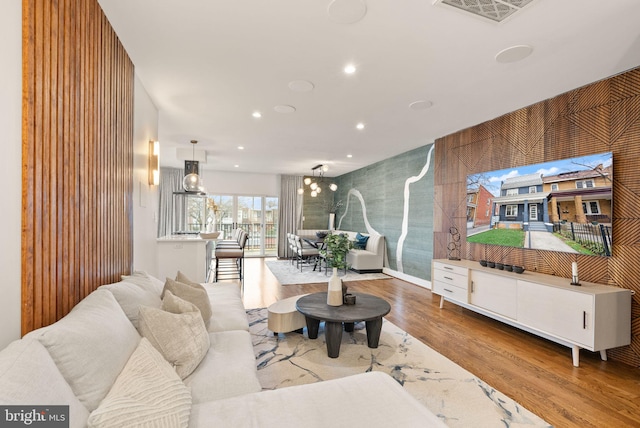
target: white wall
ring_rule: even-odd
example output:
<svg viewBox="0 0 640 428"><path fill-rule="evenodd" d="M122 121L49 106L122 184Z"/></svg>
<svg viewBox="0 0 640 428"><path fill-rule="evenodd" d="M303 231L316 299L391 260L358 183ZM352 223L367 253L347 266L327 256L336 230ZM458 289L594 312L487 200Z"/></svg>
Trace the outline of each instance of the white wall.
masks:
<svg viewBox="0 0 640 428"><path fill-rule="evenodd" d="M136 75L135 81L134 104L134 137L133 146L134 150L133 193L133 242L134 270L143 270L153 274L157 271L156 242L158 203L158 187L148 185L148 145L150 140L157 140L158 130L158 111L146 91L141 81Z"/></svg>
<svg viewBox="0 0 640 428"><path fill-rule="evenodd" d="M268 196L278 196L280 189L280 176L276 174L264 174L245 172L232 172L210 171L203 170L201 173L206 189L209 194L230 194L245 195Z"/></svg>
<svg viewBox="0 0 640 428"><path fill-rule="evenodd" d="M0 225L2 225L2 237L0 245L0 271L3 277L0 286L0 349L4 348L11 341L20 338L21 328L21 194L21 130L22 52L22 1L2 1L0 5L0 51L2 55L2 67L0 67L0 128L2 132L0 164L0 182L5 183L2 195L3 208L0 212Z"/></svg>

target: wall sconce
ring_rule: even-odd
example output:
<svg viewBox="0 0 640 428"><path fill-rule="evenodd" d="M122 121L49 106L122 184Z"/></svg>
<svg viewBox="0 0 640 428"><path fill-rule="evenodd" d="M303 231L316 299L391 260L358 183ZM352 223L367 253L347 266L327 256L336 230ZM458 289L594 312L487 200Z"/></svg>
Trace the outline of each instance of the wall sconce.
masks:
<svg viewBox="0 0 640 428"><path fill-rule="evenodd" d="M159 141L149 141L148 167L149 185L159 185Z"/></svg>

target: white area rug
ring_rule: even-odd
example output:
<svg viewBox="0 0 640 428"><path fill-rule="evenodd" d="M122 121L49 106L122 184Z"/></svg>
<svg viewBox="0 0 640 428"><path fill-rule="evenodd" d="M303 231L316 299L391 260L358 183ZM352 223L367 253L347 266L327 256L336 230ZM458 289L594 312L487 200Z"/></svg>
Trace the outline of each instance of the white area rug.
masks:
<svg viewBox="0 0 640 428"><path fill-rule="evenodd" d="M267 328L267 309L247 310L258 367L258 375L263 389L267 390L327 380L370 371L381 371L390 374L408 391L450 427L550 427L547 423L520 405L459 366L386 320L383 325L379 346L376 350L368 348L364 323L357 323L353 333L343 332L339 358L331 359L327 355L322 322L319 337L314 340L308 339L306 329L303 334L293 333L281 334L276 338Z"/></svg>
<svg viewBox="0 0 640 428"><path fill-rule="evenodd" d="M302 270L296 268L295 261L293 265L287 260L269 260L265 262L269 269L277 279L281 285L317 283L327 283L331 275L331 271L325 275L324 269L321 273L319 270L313 271L313 266L305 265ZM347 271L347 274L341 277L343 281L368 280L385 279L390 277L381 273L365 273L361 274L351 271ZM342 276L343 271L339 272Z"/></svg>

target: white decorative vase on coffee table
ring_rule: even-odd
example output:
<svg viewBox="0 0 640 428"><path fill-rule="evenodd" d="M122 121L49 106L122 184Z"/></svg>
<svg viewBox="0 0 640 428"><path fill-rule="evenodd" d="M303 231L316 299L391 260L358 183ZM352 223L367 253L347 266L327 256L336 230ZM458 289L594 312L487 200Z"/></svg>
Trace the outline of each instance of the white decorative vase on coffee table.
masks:
<svg viewBox="0 0 640 428"><path fill-rule="evenodd" d="M333 273L328 283L327 304L331 306L342 306L343 302L342 279L338 277L338 270L335 266L333 269Z"/></svg>

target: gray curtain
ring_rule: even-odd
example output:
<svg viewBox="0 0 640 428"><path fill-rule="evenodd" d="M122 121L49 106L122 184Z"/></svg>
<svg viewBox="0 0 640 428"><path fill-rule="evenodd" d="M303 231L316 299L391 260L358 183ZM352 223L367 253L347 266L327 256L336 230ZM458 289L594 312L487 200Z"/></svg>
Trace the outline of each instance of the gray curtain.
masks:
<svg viewBox="0 0 640 428"><path fill-rule="evenodd" d="M290 251L287 239L287 233L297 233L297 230L301 228L302 224L302 210L303 196L298 194L298 189L303 187L303 177L299 176L281 175L281 182L280 197L279 201L280 209L278 224L278 258L288 258L293 257L293 253Z"/></svg>
<svg viewBox="0 0 640 428"><path fill-rule="evenodd" d="M168 168L160 167L159 190L159 207L158 226L157 237L161 237L171 235L172 231L171 223L172 219L172 214L173 192L184 191L182 183L184 176L184 170L176 168Z"/></svg>

